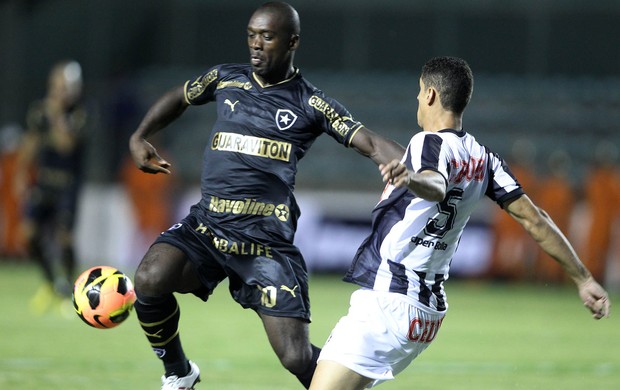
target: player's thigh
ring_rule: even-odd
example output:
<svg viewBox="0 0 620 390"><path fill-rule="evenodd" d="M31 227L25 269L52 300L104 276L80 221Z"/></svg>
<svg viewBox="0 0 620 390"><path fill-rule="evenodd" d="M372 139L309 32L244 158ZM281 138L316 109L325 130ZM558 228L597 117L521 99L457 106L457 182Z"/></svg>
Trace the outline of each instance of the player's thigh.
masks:
<svg viewBox="0 0 620 390"><path fill-rule="evenodd" d="M360 390L364 388L373 380L365 377L337 362L328 360L319 361L309 390Z"/></svg>
<svg viewBox="0 0 620 390"><path fill-rule="evenodd" d="M187 292L194 291L202 286L195 271L193 266L186 256L184 252L175 246L165 243L156 243L150 247L140 263L136 272L134 280L136 289L139 293L150 296L154 296L174 292Z"/></svg>

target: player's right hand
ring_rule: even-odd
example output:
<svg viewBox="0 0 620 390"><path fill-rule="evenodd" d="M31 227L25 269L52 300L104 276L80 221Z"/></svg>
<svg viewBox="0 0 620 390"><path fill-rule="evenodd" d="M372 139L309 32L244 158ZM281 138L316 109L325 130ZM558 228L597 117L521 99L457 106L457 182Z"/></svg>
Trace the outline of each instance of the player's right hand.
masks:
<svg viewBox="0 0 620 390"><path fill-rule="evenodd" d="M611 304L607 292L591 277L578 286L579 290L579 294L584 304L590 311L594 319L600 319L605 317L609 317Z"/></svg>
<svg viewBox="0 0 620 390"><path fill-rule="evenodd" d="M137 138L132 137L130 140L130 150L132 158L137 167L144 172L154 174L161 173L170 174L170 169L171 164L159 156L155 148L147 141L143 138Z"/></svg>

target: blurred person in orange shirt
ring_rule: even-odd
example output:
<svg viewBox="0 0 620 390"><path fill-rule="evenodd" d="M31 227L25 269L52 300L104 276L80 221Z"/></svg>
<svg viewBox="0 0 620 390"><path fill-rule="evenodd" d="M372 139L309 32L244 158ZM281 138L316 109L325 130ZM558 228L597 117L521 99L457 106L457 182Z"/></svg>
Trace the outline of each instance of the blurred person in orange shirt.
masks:
<svg viewBox="0 0 620 390"><path fill-rule="evenodd" d="M620 171L618 165L618 147L610 141L602 141L596 146L594 159L590 171L586 176L584 187L586 200L590 221L582 256L584 263L591 271L594 277L598 280L604 281L609 259L611 254L612 236L613 226L618 217L620 209L619 205L620 197Z"/></svg>
<svg viewBox="0 0 620 390"><path fill-rule="evenodd" d="M570 228L571 217L573 213L576 201L575 190L569 179L572 164L570 156L564 150L556 150L549 155L548 162L548 174L540 180L540 190L537 194L538 205L547 212L554 221L560 230L566 235L568 235ZM545 282L560 283L566 280L564 272L559 264L543 251L539 249L536 257L534 271L534 278L539 281Z"/></svg>

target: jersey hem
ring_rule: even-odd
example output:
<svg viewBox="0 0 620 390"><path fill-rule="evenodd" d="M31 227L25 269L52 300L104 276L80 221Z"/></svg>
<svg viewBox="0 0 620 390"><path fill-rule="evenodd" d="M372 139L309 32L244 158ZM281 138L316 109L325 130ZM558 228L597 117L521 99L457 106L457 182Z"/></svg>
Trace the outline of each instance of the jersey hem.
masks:
<svg viewBox="0 0 620 390"><path fill-rule="evenodd" d="M447 311L448 307L447 301L445 304L446 309L442 311L436 310L429 306L424 305L417 300L410 296L394 292L380 291L365 287L362 287L361 290L371 292L376 295L388 297L391 299L399 300L400 301L413 306L422 311L434 315L445 315Z"/></svg>

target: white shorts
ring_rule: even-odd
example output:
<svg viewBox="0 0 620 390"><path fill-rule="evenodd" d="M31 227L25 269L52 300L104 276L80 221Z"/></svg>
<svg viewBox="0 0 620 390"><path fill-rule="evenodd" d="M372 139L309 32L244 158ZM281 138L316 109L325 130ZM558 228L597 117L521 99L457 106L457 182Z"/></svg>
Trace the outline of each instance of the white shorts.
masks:
<svg viewBox="0 0 620 390"><path fill-rule="evenodd" d="M349 313L341 318L332 331L321 352L319 360L328 360L337 362L361 375L376 380L367 387L369 388L390 379L407 367L435 338L443 320L445 313L438 313L431 309L425 311L415 306L410 298L397 293L379 292L360 288L351 295Z"/></svg>

